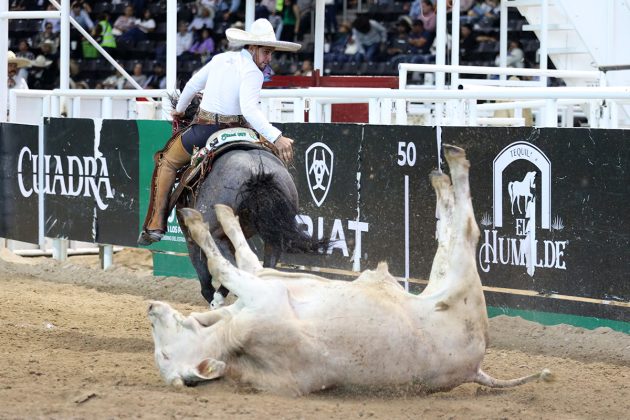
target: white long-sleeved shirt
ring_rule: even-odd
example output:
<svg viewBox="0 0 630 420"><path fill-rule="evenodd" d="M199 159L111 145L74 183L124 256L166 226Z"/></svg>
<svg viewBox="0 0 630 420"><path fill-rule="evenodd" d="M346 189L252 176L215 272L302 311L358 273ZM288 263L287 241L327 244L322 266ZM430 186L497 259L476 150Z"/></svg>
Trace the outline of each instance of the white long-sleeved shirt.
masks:
<svg viewBox="0 0 630 420"><path fill-rule="evenodd" d="M259 104L259 99L264 77L262 72L255 64L251 55L246 49L235 52L226 52L217 55L196 73L190 79L182 92L175 111L183 112L187 107L196 93L200 91L204 91L200 106L203 110L223 115L242 115L253 129L273 143L281 134L280 130L270 124L260 109Z"/></svg>

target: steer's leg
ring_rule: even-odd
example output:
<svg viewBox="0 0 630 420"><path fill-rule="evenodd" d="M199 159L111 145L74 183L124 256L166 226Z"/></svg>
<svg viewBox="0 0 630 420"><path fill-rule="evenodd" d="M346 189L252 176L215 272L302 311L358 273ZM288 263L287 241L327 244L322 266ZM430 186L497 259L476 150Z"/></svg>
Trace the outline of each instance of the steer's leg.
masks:
<svg viewBox="0 0 630 420"><path fill-rule="evenodd" d="M225 205L217 204L215 207L215 212L218 220L222 227L224 232L231 242L235 251L236 263L239 268L250 273L254 273L263 268L256 255L251 249L242 231L240 224L231 207Z"/></svg>
<svg viewBox="0 0 630 420"><path fill-rule="evenodd" d="M430 175L430 180L436 194L436 218L437 216L436 234L438 242L438 247L434 257L428 285L422 293L427 295L432 293L439 288L446 275L448 268L448 261L450 241L452 230L452 217L454 200L450 177L443 172L433 171Z"/></svg>
<svg viewBox="0 0 630 420"><path fill-rule="evenodd" d="M262 280L250 273L236 267L222 256L199 212L192 209L186 208L179 211L193 239L203 250L207 258L208 268L211 275L218 280L241 300L243 305L249 307L265 307L272 296L284 293L286 297L286 288L282 289L283 285ZM275 306L270 306L267 311L279 312L283 307L277 306L283 301L276 298L273 302Z"/></svg>
<svg viewBox="0 0 630 420"><path fill-rule="evenodd" d="M448 269L443 280L443 286L449 290L449 294L454 297L460 293L470 291L474 293L480 293L482 297L481 284L477 271L475 252L479 234L479 230L474 216L469 185L469 172L470 164L466 157L464 150L454 146L444 145L444 154L448 164L451 176L454 201L452 215L450 241L448 248L447 265Z"/></svg>

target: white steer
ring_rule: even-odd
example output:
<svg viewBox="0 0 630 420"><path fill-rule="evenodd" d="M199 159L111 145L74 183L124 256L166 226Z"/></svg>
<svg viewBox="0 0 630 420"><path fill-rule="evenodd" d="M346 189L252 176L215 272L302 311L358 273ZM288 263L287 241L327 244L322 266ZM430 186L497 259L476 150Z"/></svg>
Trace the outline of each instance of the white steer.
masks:
<svg viewBox="0 0 630 420"><path fill-rule="evenodd" d="M446 174L433 173L430 178L437 194L438 212L440 216L439 243L428 286L420 295L407 294L382 262L375 271L367 270L352 282L331 280L311 275L286 273L263 268L247 244L236 218L229 207L216 206L217 217L236 250L237 268L222 257L199 214L192 210L183 210L185 222L193 237L207 255L209 272L239 298L233 305L204 313L194 313L185 317L165 303L151 302L148 313L155 343L155 360L162 376L168 384L180 385L224 377L275 393L300 395L334 386L380 386L414 384L430 390L445 390L470 381L490 387L510 387L548 376L548 371L512 380L498 380L482 372L481 366L488 340L488 323L484 296L476 265L475 252L479 231L474 218L468 180L469 164L462 149L445 145L445 156L450 168L452 183Z"/></svg>

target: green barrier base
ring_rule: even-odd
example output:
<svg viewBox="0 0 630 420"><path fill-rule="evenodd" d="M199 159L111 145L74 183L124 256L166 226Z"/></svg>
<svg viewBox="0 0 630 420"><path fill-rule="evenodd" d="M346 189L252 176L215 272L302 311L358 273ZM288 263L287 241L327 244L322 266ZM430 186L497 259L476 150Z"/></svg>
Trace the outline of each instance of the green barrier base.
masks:
<svg viewBox="0 0 630 420"><path fill-rule="evenodd" d="M186 278L197 279L197 275L188 257L167 254L155 253L153 255L153 268L155 276L172 276Z"/></svg>
<svg viewBox="0 0 630 420"><path fill-rule="evenodd" d="M590 317L575 315L536 311L513 309L505 307L488 307L488 317L494 317L499 315L518 316L524 319L546 325L551 325L566 324L588 329L593 329L601 327L607 327L630 335L630 323L621 321L610 320L602 318Z"/></svg>

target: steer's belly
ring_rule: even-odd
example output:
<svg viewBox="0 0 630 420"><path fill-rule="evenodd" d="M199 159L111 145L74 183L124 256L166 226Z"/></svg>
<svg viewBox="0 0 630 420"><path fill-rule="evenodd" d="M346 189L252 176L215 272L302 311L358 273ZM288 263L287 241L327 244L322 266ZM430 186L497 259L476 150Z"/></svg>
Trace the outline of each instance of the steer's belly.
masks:
<svg viewBox="0 0 630 420"><path fill-rule="evenodd" d="M338 384L384 385L417 382L432 388L455 386L452 378L459 378L476 371L485 351L485 342L483 333L460 327L471 323L450 322L450 318L457 318L457 310L440 312L435 310L435 302L426 301L399 291L395 288L382 287L378 288L356 284L324 284L299 284L299 290L294 293L296 287L290 287L290 303L297 318L299 327L305 336L317 341L325 368Z"/></svg>

